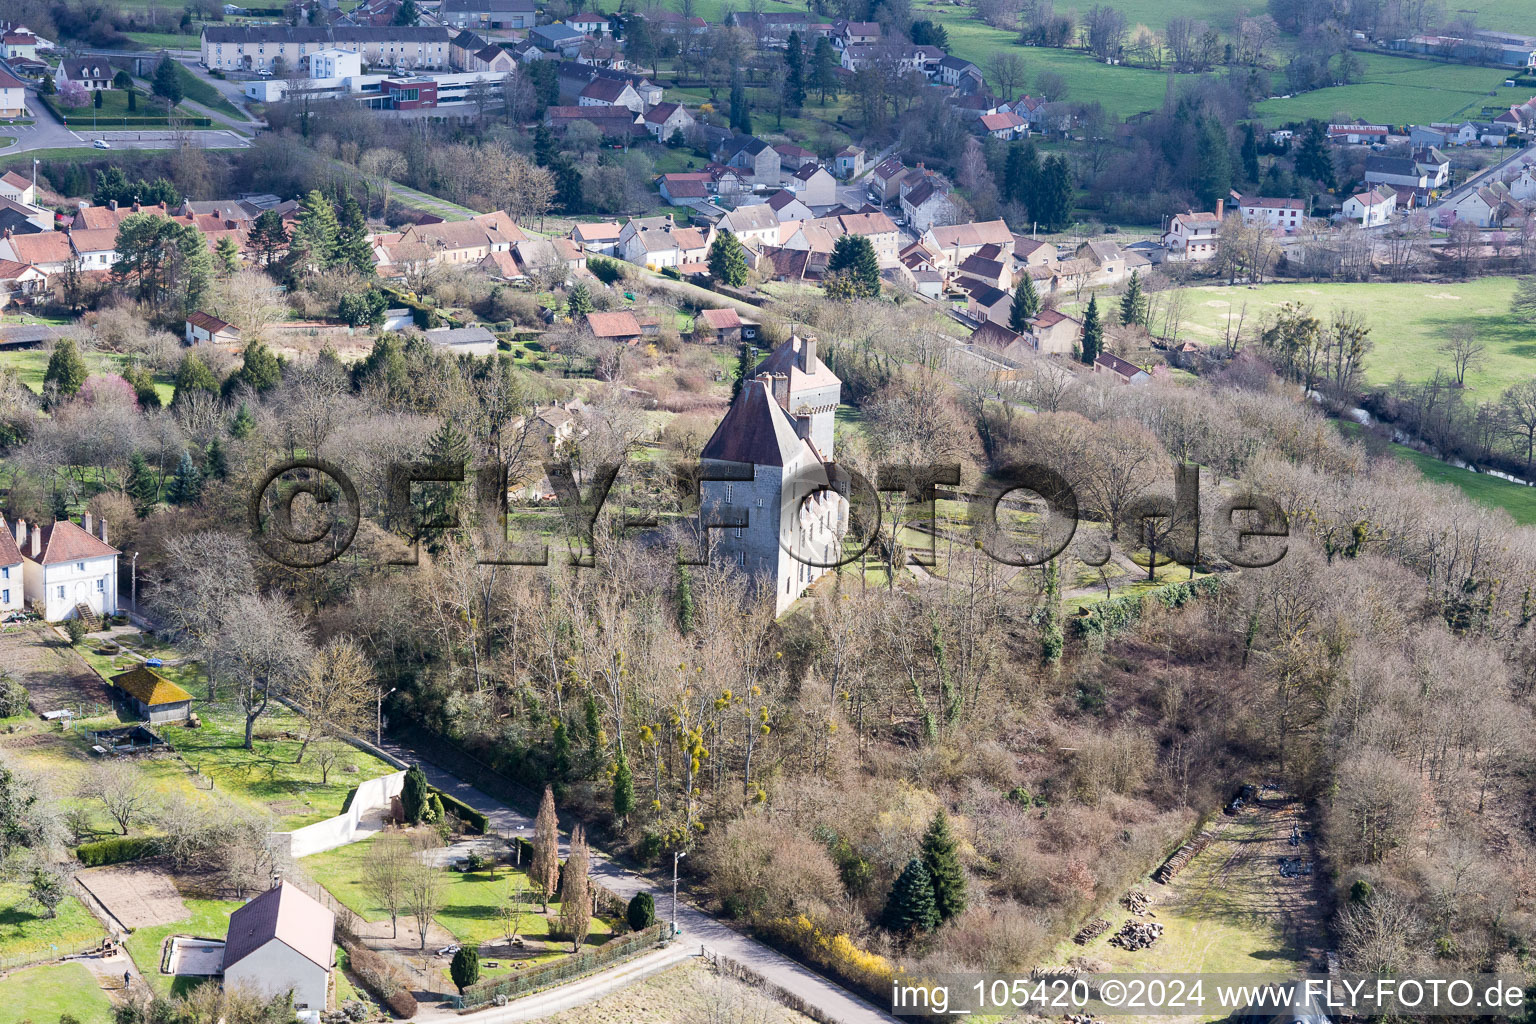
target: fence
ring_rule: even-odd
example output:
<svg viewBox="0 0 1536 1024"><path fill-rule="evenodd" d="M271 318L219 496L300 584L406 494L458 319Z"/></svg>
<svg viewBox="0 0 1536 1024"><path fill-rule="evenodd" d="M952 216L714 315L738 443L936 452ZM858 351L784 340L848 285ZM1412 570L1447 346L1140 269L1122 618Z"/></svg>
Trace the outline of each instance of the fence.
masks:
<svg viewBox="0 0 1536 1024"><path fill-rule="evenodd" d="M495 1001L498 996L514 999L524 997L573 979L595 973L614 964L665 944L673 938L671 923L660 923L643 930L614 939L592 951L583 950L568 957L529 969L499 980L468 987L456 1001L459 1010L469 1010Z"/></svg>
<svg viewBox="0 0 1536 1024"><path fill-rule="evenodd" d="M392 799L402 792L406 771L398 771L389 775L367 780L359 784L348 808L341 814L287 833L273 833L288 838L290 856L299 858L337 848L363 838L359 832L370 834L375 830L364 828L363 819L371 813L389 810Z"/></svg>
<svg viewBox="0 0 1536 1024"><path fill-rule="evenodd" d="M717 969L750 985L788 1008L823 1024L842 1024L837 1019L830 1016L789 990L769 980L754 969L715 950L705 949L705 956Z"/></svg>
<svg viewBox="0 0 1536 1024"><path fill-rule="evenodd" d="M68 957L92 954L99 951L99 944L85 946L61 948L56 946L40 947L30 951L0 957L0 973L6 972L29 966L58 960Z"/></svg>

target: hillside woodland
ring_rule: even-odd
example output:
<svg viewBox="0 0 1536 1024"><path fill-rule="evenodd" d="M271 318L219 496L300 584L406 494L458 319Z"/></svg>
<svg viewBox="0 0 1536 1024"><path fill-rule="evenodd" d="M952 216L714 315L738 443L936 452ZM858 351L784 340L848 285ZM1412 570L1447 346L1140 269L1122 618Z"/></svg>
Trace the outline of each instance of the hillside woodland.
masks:
<svg viewBox="0 0 1536 1024"><path fill-rule="evenodd" d="M86 386L74 397L50 391L46 415L14 377L2 380L5 514L34 518L89 503L139 561L154 614L219 684L281 692L328 642L350 637L374 660L390 726L455 744L530 787L554 786L565 817L580 816L601 844L660 865L678 848L697 893L855 984L877 990L895 967L1026 968L1159 861L1244 781L1267 780L1307 800L1323 839L1338 949L1358 969L1526 970L1536 931L1536 742L1536 545L1531 532L1390 460L1373 460L1255 355L1243 353L1197 383L1112 389L1041 366L1004 402L993 384L942 369L941 344L903 306L817 303L806 309L859 421L839 438L839 456L858 469L916 460L960 463L964 492L1020 463L1046 463L1074 484L1085 518L1072 547L1046 566L1017 570L968 543L948 545L941 573L888 576L881 561L903 555L908 533L876 540L864 571L850 565L779 621L726 570L678 561L699 545L688 526L690 471L711 421L661 429L617 383L529 375L504 359L451 361L423 343L386 337L351 367L328 352L293 356L270 372L237 364L187 376L166 410L141 408L130 387ZM1108 543L1129 552L1141 544L1136 525L1115 523L1137 498L1172 492L1174 462L1200 464L1209 537L1223 494L1266 493L1290 518L1283 558L1267 568L1240 568L1208 551L1197 583L1167 585L1145 600L1098 602L1080 575ZM549 546L549 565L483 564L506 554L468 482L421 485L408 509L388 500L388 464L408 460L504 462L513 480L537 480L543 450L532 407L576 391L588 404L572 455L584 494L603 462L628 461L585 542L579 516L513 510L513 525ZM240 523L269 469L300 455L343 466L357 485L363 520L346 554L318 568L288 568L257 549ZM293 504L301 523L327 508L303 496Z"/></svg>

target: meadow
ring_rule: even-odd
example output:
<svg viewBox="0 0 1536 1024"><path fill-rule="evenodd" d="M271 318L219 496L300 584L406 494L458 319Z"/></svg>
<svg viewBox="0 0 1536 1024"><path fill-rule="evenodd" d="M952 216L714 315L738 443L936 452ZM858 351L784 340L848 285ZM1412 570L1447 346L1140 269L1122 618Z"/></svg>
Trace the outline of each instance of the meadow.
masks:
<svg viewBox="0 0 1536 1024"><path fill-rule="evenodd" d="M22 383L38 394L42 393L50 352L43 349L7 350L0 353L0 368L13 370L18 374ZM92 375L121 373L128 361L127 357L118 353L84 352L84 357ZM171 377L162 374L156 376L156 389L163 405L168 405L174 395L174 385Z"/></svg>
<svg viewBox="0 0 1536 1024"><path fill-rule="evenodd" d="M1266 121L1277 124L1308 119L1334 120L1335 115L1346 114L1375 123L1402 124L1479 117L1483 107L1521 103L1531 98L1531 87L1504 88L1506 73L1497 69L1465 66L1416 58L1360 53L1365 72L1357 83L1299 94L1288 99L1270 99L1259 104L1255 112Z"/></svg>
<svg viewBox="0 0 1536 1024"><path fill-rule="evenodd" d="M1477 473L1457 467L1403 445L1388 443L1382 447L1394 457L1415 466L1426 480L1455 487L1470 499L1487 507L1503 509L1517 522L1526 525L1536 524L1536 488L1521 485L1490 475ZM1351 421L1341 420L1336 423L1346 437L1361 439L1365 428Z"/></svg>
<svg viewBox="0 0 1536 1024"><path fill-rule="evenodd" d="M1203 286L1187 289L1186 319L1180 337L1202 343L1219 342L1228 318L1247 304L1246 334L1250 337L1260 318L1274 313L1286 302L1304 303L1325 318L1338 307L1358 311L1370 328L1374 347L1365 362L1365 382L1383 387L1399 376L1410 382L1429 380L1437 368L1450 372L1450 359L1438 350L1455 324L1470 324L1487 349L1483 361L1468 372L1466 382L1470 401L1492 401L1513 382L1536 374L1536 333L1508 312L1516 281L1509 277L1492 277L1453 283L1322 283L1268 284L1252 287Z"/></svg>

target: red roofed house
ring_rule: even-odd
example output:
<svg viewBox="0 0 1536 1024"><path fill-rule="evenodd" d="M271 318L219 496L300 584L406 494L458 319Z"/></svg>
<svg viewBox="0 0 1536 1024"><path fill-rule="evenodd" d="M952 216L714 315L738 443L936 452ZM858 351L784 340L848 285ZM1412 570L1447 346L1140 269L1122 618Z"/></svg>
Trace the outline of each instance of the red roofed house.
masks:
<svg viewBox="0 0 1536 1024"><path fill-rule="evenodd" d="M188 345L203 343L238 343L240 335L239 329L228 322L203 311L195 311L188 315L185 324L185 340Z"/></svg>
<svg viewBox="0 0 1536 1024"><path fill-rule="evenodd" d="M724 309L706 309L701 311L695 323L695 333L701 337L706 334L712 335L713 340L720 343L735 343L756 341L758 324L750 321L742 321L735 309Z"/></svg>
<svg viewBox="0 0 1536 1024"><path fill-rule="evenodd" d="M1029 123L1021 116L1012 112L999 112L981 116L979 120L982 130L992 137L1002 140L1009 140L1029 135Z"/></svg>
<svg viewBox="0 0 1536 1024"><path fill-rule="evenodd" d="M271 997L291 992L294 1010L325 1011L333 954L335 914L291 883L282 882L231 913L223 960L223 980L226 988L246 986Z"/></svg>
<svg viewBox="0 0 1536 1024"><path fill-rule="evenodd" d="M0 258L34 266L46 274L62 272L75 258L68 234L54 230L30 234L13 234L0 238Z"/></svg>
<svg viewBox="0 0 1536 1024"><path fill-rule="evenodd" d="M1261 224L1289 233L1297 231L1302 227L1305 213L1305 201L1294 198L1272 198L1256 196L1243 196L1240 201L1239 208L1243 223L1247 225Z"/></svg>
<svg viewBox="0 0 1536 1024"><path fill-rule="evenodd" d="M587 327L598 338L631 345L638 343L642 334L641 326L633 313L627 310L612 312L593 312L585 315Z"/></svg>
<svg viewBox="0 0 1536 1024"><path fill-rule="evenodd" d="M43 527L17 520L12 537L24 558L23 578L26 601L39 609L46 621L57 622L76 617L82 607L95 616L117 614L117 560L120 552L107 543L107 525L104 520L94 526L91 513L83 513L80 526L64 519Z"/></svg>
<svg viewBox="0 0 1536 1024"><path fill-rule="evenodd" d="M13 171L6 171L0 178L0 198L4 198L23 205L30 206L35 202L36 194L35 186L29 179Z"/></svg>
<svg viewBox="0 0 1536 1024"><path fill-rule="evenodd" d="M33 266L6 259L0 259L0 308L16 297L33 295L45 288L48 276Z"/></svg>
<svg viewBox="0 0 1536 1024"><path fill-rule="evenodd" d="M36 52L38 41L36 37L28 33L20 32L6 32L3 37L3 56L7 59L36 59Z"/></svg>

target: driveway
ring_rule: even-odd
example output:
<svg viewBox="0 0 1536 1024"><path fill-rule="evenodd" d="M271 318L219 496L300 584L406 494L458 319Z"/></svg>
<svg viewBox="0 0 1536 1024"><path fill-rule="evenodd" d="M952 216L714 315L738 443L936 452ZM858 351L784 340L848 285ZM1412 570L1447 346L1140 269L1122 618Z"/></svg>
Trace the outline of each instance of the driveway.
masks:
<svg viewBox="0 0 1536 1024"><path fill-rule="evenodd" d="M769 981L798 996L816 1010L822 1020L838 1024L894 1024L896 1019L836 984L752 938L738 932L685 900L678 903L675 912L683 947L698 945L747 965ZM532 837L533 820L492 798L462 780L426 760L409 745L387 740L381 747L402 761L419 764L431 785L451 795L486 815L492 828L502 835ZM593 850L592 877L625 900L643 891L651 892L656 901L658 919L669 919L673 913L671 894L651 880L620 867Z"/></svg>

